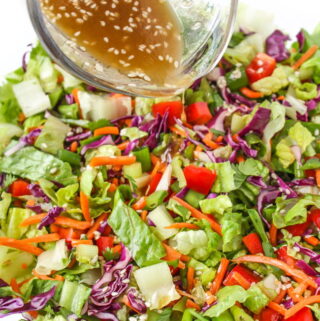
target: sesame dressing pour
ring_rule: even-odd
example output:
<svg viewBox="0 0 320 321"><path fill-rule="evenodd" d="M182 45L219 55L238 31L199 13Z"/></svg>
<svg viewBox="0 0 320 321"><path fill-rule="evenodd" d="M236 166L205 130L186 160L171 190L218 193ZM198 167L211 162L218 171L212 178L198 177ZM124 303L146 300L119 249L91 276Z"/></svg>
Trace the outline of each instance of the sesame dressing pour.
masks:
<svg viewBox="0 0 320 321"><path fill-rule="evenodd" d="M161 85L172 82L179 73L183 50L182 27L173 9L166 0L40 0L43 11L52 22L73 41L104 65L112 67L133 78L137 77L156 84Z"/></svg>

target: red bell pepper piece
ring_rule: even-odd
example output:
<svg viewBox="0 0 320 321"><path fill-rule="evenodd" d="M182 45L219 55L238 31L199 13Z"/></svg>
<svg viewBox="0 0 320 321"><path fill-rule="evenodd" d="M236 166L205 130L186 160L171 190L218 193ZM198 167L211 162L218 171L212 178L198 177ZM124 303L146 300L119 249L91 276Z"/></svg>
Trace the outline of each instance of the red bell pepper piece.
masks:
<svg viewBox="0 0 320 321"><path fill-rule="evenodd" d="M305 307L297 313L291 317L285 320L288 321L314 321L313 315L310 309L311 308Z"/></svg>
<svg viewBox="0 0 320 321"><path fill-rule="evenodd" d="M300 224L298 224L286 227L286 230L294 236L302 236L308 228L310 225L312 221L311 215L308 215L308 217L307 222ZM319 224L320 222L320 214L319 215ZM318 212L320 213L320 211Z"/></svg>
<svg viewBox="0 0 320 321"><path fill-rule="evenodd" d="M216 179L216 172L203 167L199 167L192 165L185 167L183 171L187 182L187 187L199 193L206 195L209 193Z"/></svg>
<svg viewBox="0 0 320 321"><path fill-rule="evenodd" d="M159 113L162 117L167 111L168 113L168 122L169 126L171 126L175 124L175 118L180 119L183 111L183 105L181 101L175 101L173 102L163 102L155 104L152 107L152 111L154 116L158 115Z"/></svg>
<svg viewBox="0 0 320 321"><path fill-rule="evenodd" d="M148 195L152 194L156 189L162 177L162 174L160 173L156 173L152 179L149 185L149 188Z"/></svg>
<svg viewBox="0 0 320 321"><path fill-rule="evenodd" d="M261 279L260 277L256 275L250 270L240 265L237 265L237 266L233 268L231 272L228 274L223 283L226 286L239 285L239 284L233 277L234 273L238 273L251 284L253 283L257 283L262 280Z"/></svg>
<svg viewBox="0 0 320 321"><path fill-rule="evenodd" d="M320 211L319 209L315 209L311 211L309 216L310 216L311 221L319 228L320 228Z"/></svg>
<svg viewBox="0 0 320 321"><path fill-rule="evenodd" d="M269 308L265 308L260 314L259 319L259 321L279 321L283 320L283 316L277 312Z"/></svg>
<svg viewBox="0 0 320 321"><path fill-rule="evenodd" d="M276 67L276 60L268 55L264 53L258 53L257 55L252 61L246 69L246 71L249 81L251 84L259 80L269 76L272 75L272 74Z"/></svg>
<svg viewBox="0 0 320 321"><path fill-rule="evenodd" d="M282 246L284 247L279 248L276 252L278 259L284 262L290 266L293 267L295 267L296 260L292 257L287 254L287 246Z"/></svg>
<svg viewBox="0 0 320 321"><path fill-rule="evenodd" d="M192 104L187 107L185 111L186 113L188 123L197 125L201 125L205 124L212 119L212 115L206 102L197 102L193 104Z"/></svg>
<svg viewBox="0 0 320 321"><path fill-rule="evenodd" d="M114 243L114 238L109 236L101 236L96 242L97 247L98 245L99 251L99 255L103 255L107 248L112 248Z"/></svg>
<svg viewBox="0 0 320 321"><path fill-rule="evenodd" d="M29 183L26 182L22 180L17 180L11 184L9 188L9 192L11 193L13 197L17 197L27 195L31 195L31 193L28 187Z"/></svg>
<svg viewBox="0 0 320 321"><path fill-rule="evenodd" d="M256 233L250 233L250 234L244 237L243 238L242 240L245 245L250 253L253 254L264 253L263 248L261 241L259 237Z"/></svg>

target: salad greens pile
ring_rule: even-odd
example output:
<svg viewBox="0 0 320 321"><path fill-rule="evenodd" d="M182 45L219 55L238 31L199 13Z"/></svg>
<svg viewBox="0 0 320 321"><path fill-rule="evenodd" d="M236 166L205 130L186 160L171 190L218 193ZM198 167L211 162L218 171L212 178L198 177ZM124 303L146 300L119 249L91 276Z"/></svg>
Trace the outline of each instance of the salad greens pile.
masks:
<svg viewBox="0 0 320 321"><path fill-rule="evenodd" d="M320 27L311 34L302 29L293 43L280 29L267 33L242 26L235 33L221 62L209 75L197 81L180 96L155 99L104 93L84 84L53 63L40 45L34 46L20 68L8 75L0 90L0 310L3 316L24 312L25 318L40 321L88 320L135 321L235 321L320 320L320 310Z"/></svg>

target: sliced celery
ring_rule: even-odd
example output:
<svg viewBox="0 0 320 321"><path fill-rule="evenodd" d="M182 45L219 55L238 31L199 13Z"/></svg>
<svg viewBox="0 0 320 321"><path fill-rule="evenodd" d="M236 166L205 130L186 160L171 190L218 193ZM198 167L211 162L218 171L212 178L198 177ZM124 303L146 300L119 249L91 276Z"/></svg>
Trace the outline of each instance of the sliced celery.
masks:
<svg viewBox="0 0 320 321"><path fill-rule="evenodd" d="M89 264L93 264L97 261L98 257L98 247L95 245L94 245L81 244L76 247L76 259L81 263Z"/></svg>
<svg viewBox="0 0 320 321"><path fill-rule="evenodd" d="M142 166L140 162L136 162L136 163L129 165L123 166L123 172L124 176L128 176L134 178L138 178L142 176Z"/></svg>

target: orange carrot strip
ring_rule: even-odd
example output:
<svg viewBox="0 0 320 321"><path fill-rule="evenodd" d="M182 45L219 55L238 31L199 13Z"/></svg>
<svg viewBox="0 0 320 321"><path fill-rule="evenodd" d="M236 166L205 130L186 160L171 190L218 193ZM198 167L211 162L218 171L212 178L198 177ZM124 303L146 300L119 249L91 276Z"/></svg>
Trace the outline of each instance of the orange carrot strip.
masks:
<svg viewBox="0 0 320 321"><path fill-rule="evenodd" d="M60 275L56 275L55 277L50 277L45 275L41 275L39 274L34 270L33 269L32 274L37 278L43 280L48 280L59 281L63 281L64 279L64 277Z"/></svg>
<svg viewBox="0 0 320 321"><path fill-rule="evenodd" d="M210 131L202 140L205 145L213 149L216 149L220 147L220 145L213 141L212 142L213 135Z"/></svg>
<svg viewBox="0 0 320 321"><path fill-rule="evenodd" d="M150 175L152 177L154 177L157 173L160 167L161 163L159 160L154 166L154 167Z"/></svg>
<svg viewBox="0 0 320 321"><path fill-rule="evenodd" d="M79 95L78 97L79 90L78 88L74 88L71 93L72 93L73 96L75 101L79 106L80 104Z"/></svg>
<svg viewBox="0 0 320 321"><path fill-rule="evenodd" d="M175 196L173 196L172 199L174 199L176 201L181 205L187 209L191 212L191 216L196 218L199 219L203 219L207 220L210 224L212 229L218 233L218 234L222 235L222 233L221 226L212 218L204 214L198 210L193 207L189 204L181 199Z"/></svg>
<svg viewBox="0 0 320 321"><path fill-rule="evenodd" d="M186 265L180 260L179 259L178 266L176 266L180 269L184 270L186 267Z"/></svg>
<svg viewBox="0 0 320 321"><path fill-rule="evenodd" d="M316 45L314 45L308 49L297 62L294 63L292 67L295 71L296 70L304 63L308 60L315 54L318 49L318 46Z"/></svg>
<svg viewBox="0 0 320 321"><path fill-rule="evenodd" d="M119 131L118 127L104 127L102 128L96 129L94 132L94 136L107 135L111 135L109 134L115 135L119 135Z"/></svg>
<svg viewBox="0 0 320 321"><path fill-rule="evenodd" d="M269 232L270 237L270 241L272 245L272 246L276 246L277 244L277 229L274 224L272 224Z"/></svg>
<svg viewBox="0 0 320 321"><path fill-rule="evenodd" d="M91 240L72 240L71 243L72 247L74 247L80 245L93 245L93 241Z"/></svg>
<svg viewBox="0 0 320 321"><path fill-rule="evenodd" d="M263 97L263 94L261 92L257 92L250 89L246 87L244 87L240 89L240 92L245 96L248 98L253 99L258 99Z"/></svg>
<svg viewBox="0 0 320 321"><path fill-rule="evenodd" d="M117 190L117 186L116 185L112 183L109 188L108 191L112 193L116 191Z"/></svg>
<svg viewBox="0 0 320 321"><path fill-rule="evenodd" d="M92 240L94 237L94 232L98 230L100 226L101 223L106 220L106 219L108 215L107 213L104 213L98 217L93 225L89 230L86 235L89 240Z"/></svg>
<svg viewBox="0 0 320 321"><path fill-rule="evenodd" d="M182 254L168 245L164 243L162 243L162 244L166 251L166 256L162 258L163 260L167 261L171 261L180 260Z"/></svg>
<svg viewBox="0 0 320 321"><path fill-rule="evenodd" d="M195 269L192 267L188 267L187 276L187 289L189 293L193 288L195 284L194 275L195 277Z"/></svg>
<svg viewBox="0 0 320 321"><path fill-rule="evenodd" d="M185 228L194 230L198 230L199 228L200 227L196 225L191 223L175 223L169 226L165 227L165 229L178 229Z"/></svg>
<svg viewBox="0 0 320 321"><path fill-rule="evenodd" d="M216 143L221 143L224 139L224 137L222 136L218 136L215 140Z"/></svg>
<svg viewBox="0 0 320 321"><path fill-rule="evenodd" d="M202 152L203 150L203 148L199 145L195 148L195 152Z"/></svg>
<svg viewBox="0 0 320 321"><path fill-rule="evenodd" d="M31 206L30 207L35 205L36 204L34 200L31 199L27 201L26 204L27 206Z"/></svg>
<svg viewBox="0 0 320 321"><path fill-rule="evenodd" d="M230 261L225 258L222 258L218 269L217 274L211 286L210 291L212 294L216 294L220 288L228 268Z"/></svg>
<svg viewBox="0 0 320 321"><path fill-rule="evenodd" d="M26 118L25 114L21 112L20 114L19 112L18 119L19 122L23 122L27 119Z"/></svg>
<svg viewBox="0 0 320 321"><path fill-rule="evenodd" d="M278 304L280 304L285 297L287 293L287 290L285 289L281 289L278 295L273 301L274 302Z"/></svg>
<svg viewBox="0 0 320 321"><path fill-rule="evenodd" d="M122 247L120 244L115 246L112 248L113 253L119 253L120 255L122 248Z"/></svg>
<svg viewBox="0 0 320 321"><path fill-rule="evenodd" d="M301 301L285 312L285 319L289 318L294 315L302 309L307 306L310 305L317 303L320 303L320 295L315 295L317 296L311 296L307 298L302 299Z"/></svg>
<svg viewBox="0 0 320 321"><path fill-rule="evenodd" d="M24 242L20 240L8 239L7 241L3 240L0 241L0 245L6 246L8 247L15 248L22 251L30 253L34 255L39 256L43 251L43 250L37 247Z"/></svg>
<svg viewBox="0 0 320 321"><path fill-rule="evenodd" d="M202 310L201 309L201 307L197 304L191 300L189 298L186 302L186 308L189 308L194 309L198 311Z"/></svg>
<svg viewBox="0 0 320 321"><path fill-rule="evenodd" d="M20 288L15 278L12 278L10 282L10 285L13 291L17 293L20 293L21 294Z"/></svg>
<svg viewBox="0 0 320 321"><path fill-rule="evenodd" d="M90 166L94 167L106 165L121 165L119 166L126 165L130 165L136 162L136 157L134 156L118 156L116 157L94 157L90 162Z"/></svg>
<svg viewBox="0 0 320 321"><path fill-rule="evenodd" d="M50 233L52 234L48 234L31 238L20 240L28 243L37 243L48 242L52 242L60 240L60 235L57 233Z"/></svg>
<svg viewBox="0 0 320 321"><path fill-rule="evenodd" d="M301 282L294 290L294 294L295 293L300 296L305 292L308 287L308 286L305 282Z"/></svg>
<svg viewBox="0 0 320 321"><path fill-rule="evenodd" d="M78 142L74 141L70 146L70 151L72 152L76 152L79 145Z"/></svg>
<svg viewBox="0 0 320 321"><path fill-rule="evenodd" d="M36 319L37 318L39 314L38 311L28 311L27 313L34 319Z"/></svg>
<svg viewBox="0 0 320 321"><path fill-rule="evenodd" d="M142 210L147 204L146 197L141 197L136 203L132 205L132 208L137 211L138 210Z"/></svg>
<svg viewBox="0 0 320 321"><path fill-rule="evenodd" d="M171 126L170 129L172 132L180 136L185 138L187 137L187 133L181 129L179 129L173 126Z"/></svg>
<svg viewBox="0 0 320 321"><path fill-rule="evenodd" d="M294 303L296 303L300 301L301 297L300 295L294 292L294 288L292 287L291 287L287 290L288 294Z"/></svg>
<svg viewBox="0 0 320 321"><path fill-rule="evenodd" d="M274 302L270 302L268 305L269 308L279 313L284 316L285 315L287 310L285 308L278 304Z"/></svg>
<svg viewBox="0 0 320 321"><path fill-rule="evenodd" d="M236 160L238 164L243 163L241 162L245 162L245 158L241 155L240 155L236 157Z"/></svg>
<svg viewBox="0 0 320 321"><path fill-rule="evenodd" d="M160 163L161 162L159 157L158 157L153 154L151 154L151 161L154 166L157 164L158 161Z"/></svg>
<svg viewBox="0 0 320 321"><path fill-rule="evenodd" d="M92 220L91 215L90 217L90 212L89 199L87 195L83 192L80 192L80 204L82 212L82 213L84 217L87 222L91 222Z"/></svg>
<svg viewBox="0 0 320 321"><path fill-rule="evenodd" d="M121 150L122 151L124 151L127 147L129 144L129 142L124 142L122 143L118 145L117 144L117 148Z"/></svg>
<svg viewBox="0 0 320 321"><path fill-rule="evenodd" d="M283 96L280 96L276 99L279 101L283 101L285 98L285 96L281 95Z"/></svg>
<svg viewBox="0 0 320 321"><path fill-rule="evenodd" d="M176 291L182 296L188 297L189 298L193 300L197 300L198 299L194 296L184 291L179 289L180 288L176 288Z"/></svg>
<svg viewBox="0 0 320 321"><path fill-rule="evenodd" d="M80 230L85 230L91 227L91 223L86 221L80 221L76 220L66 217L60 216L55 219L55 224L72 228Z"/></svg>
<svg viewBox="0 0 320 321"><path fill-rule="evenodd" d="M316 237L312 236L305 236L304 239L306 242L313 246L316 246L320 244L320 239L319 241Z"/></svg>
<svg viewBox="0 0 320 321"><path fill-rule="evenodd" d="M304 280L310 286L314 288L318 288L316 282L302 271L295 269L291 267L287 264L277 259L264 256L260 255L247 255L233 260L233 262L240 264L243 263L260 263L269 265L277 267L285 272L290 276L294 277L300 280Z"/></svg>
<svg viewBox="0 0 320 321"><path fill-rule="evenodd" d="M145 223L147 221L147 217L148 211L144 210L144 212L143 210L141 214L141 218Z"/></svg>
<svg viewBox="0 0 320 321"><path fill-rule="evenodd" d="M316 169L315 171L315 175L316 177L315 176L316 180L317 186L320 187L320 169Z"/></svg>
<svg viewBox="0 0 320 321"><path fill-rule="evenodd" d="M22 269L27 269L28 267L29 266L25 263L22 263L21 266Z"/></svg>
<svg viewBox="0 0 320 321"><path fill-rule="evenodd" d="M44 219L47 215L47 213L42 213L44 214L39 214L31 216L23 221L20 225L21 226L27 226L36 224L40 223L42 219Z"/></svg>

